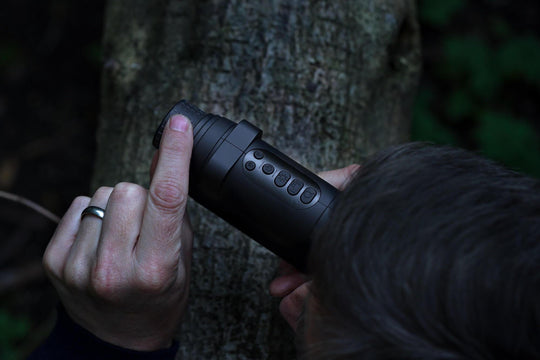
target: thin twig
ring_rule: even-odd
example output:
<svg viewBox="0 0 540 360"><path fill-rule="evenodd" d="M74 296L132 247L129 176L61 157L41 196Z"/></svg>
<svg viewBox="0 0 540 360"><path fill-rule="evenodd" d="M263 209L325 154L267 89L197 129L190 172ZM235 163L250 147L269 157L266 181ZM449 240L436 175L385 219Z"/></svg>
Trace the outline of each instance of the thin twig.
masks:
<svg viewBox="0 0 540 360"><path fill-rule="evenodd" d="M44 216L55 223L59 223L61 217L59 217L50 211L30 200L21 196L10 193L4 191L0 191L0 197L23 205L30 208Z"/></svg>

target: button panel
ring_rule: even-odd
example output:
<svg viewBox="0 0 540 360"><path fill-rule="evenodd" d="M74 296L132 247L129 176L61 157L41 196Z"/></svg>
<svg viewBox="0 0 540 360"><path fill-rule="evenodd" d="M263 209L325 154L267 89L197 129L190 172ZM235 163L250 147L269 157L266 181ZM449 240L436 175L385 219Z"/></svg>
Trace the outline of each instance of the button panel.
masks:
<svg viewBox="0 0 540 360"><path fill-rule="evenodd" d="M250 179L258 183L267 190L275 194L291 205L298 208L303 208L312 206L318 201L320 194L318 185L306 175L289 166L282 160L272 153L261 149L252 150L245 154L243 161L244 172Z"/></svg>

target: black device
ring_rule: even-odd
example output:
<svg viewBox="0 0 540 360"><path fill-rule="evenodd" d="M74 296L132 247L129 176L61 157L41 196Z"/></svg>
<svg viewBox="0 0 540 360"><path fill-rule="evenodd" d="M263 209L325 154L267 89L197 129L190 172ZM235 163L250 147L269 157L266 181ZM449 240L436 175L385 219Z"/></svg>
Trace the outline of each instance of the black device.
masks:
<svg viewBox="0 0 540 360"><path fill-rule="evenodd" d="M306 263L311 237L317 227L321 226L326 222L338 190L325 181L261 139L262 131L245 120L236 123L224 117L206 113L183 99L169 111L162 121L154 136L153 145L158 149L164 128L172 115L181 114L187 117L192 122L194 139L190 170L189 194L196 201L256 241L300 270L306 270Z"/></svg>

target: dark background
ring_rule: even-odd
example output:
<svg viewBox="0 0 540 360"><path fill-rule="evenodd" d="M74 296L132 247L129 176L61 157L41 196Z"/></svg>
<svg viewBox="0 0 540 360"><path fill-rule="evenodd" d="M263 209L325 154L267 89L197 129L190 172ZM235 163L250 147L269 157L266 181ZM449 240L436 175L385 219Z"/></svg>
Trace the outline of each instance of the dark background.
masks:
<svg viewBox="0 0 540 360"><path fill-rule="evenodd" d="M99 103L99 82L102 63L100 46L103 20L104 1L34 0L4 0L0 17L2 29L0 35L0 190L22 195L39 203L55 213L62 214L76 195L88 193L92 171ZM415 106L412 133L413 140L424 140L455 145L478 151L518 170L540 178L540 125L538 121L540 92L540 2L533 0L507 1L419 0L424 53L424 71ZM39 267L40 257L55 227L53 223L19 205L0 199L0 359L20 359L45 337L53 323L54 293L40 274Z"/></svg>

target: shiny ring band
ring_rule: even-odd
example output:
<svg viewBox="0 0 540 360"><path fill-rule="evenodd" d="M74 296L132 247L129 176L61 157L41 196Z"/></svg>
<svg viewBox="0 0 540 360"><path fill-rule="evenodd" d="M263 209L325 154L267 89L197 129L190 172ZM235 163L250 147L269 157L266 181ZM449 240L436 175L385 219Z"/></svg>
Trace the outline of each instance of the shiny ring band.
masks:
<svg viewBox="0 0 540 360"><path fill-rule="evenodd" d="M81 215L81 219L86 215L93 215L101 219L103 219L105 214L105 210L99 207L95 206L89 206L82 211Z"/></svg>

